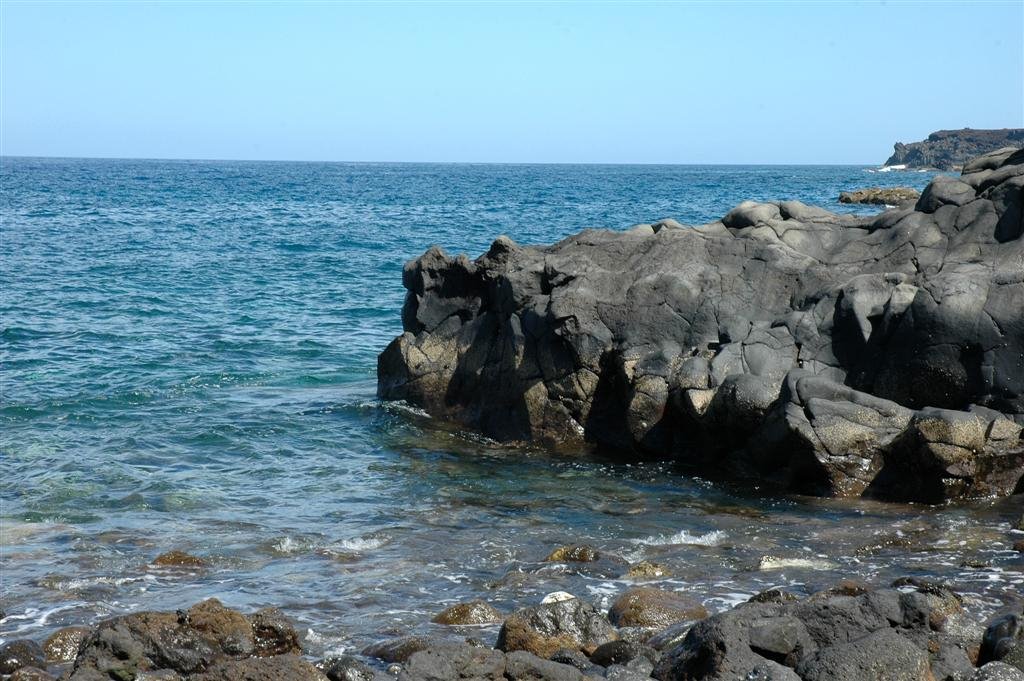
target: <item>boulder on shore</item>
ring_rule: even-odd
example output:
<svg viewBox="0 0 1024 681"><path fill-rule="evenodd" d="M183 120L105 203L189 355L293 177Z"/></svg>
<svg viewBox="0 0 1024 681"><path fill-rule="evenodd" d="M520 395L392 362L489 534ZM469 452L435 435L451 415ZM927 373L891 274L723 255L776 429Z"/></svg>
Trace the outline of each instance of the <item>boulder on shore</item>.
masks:
<svg viewBox="0 0 1024 681"><path fill-rule="evenodd" d="M378 396L406 402L495 439L563 446L595 445L627 456L671 456L698 472L768 482L776 488L823 496L862 496L927 502L1024 492L1024 151L1005 150L970 161L959 178L938 176L915 204L868 218L838 215L797 202L743 203L716 222L689 228L667 220L624 232L589 229L547 247L524 247L502 236L478 260L448 256L437 246L406 265L402 281L408 291L402 314L404 330L378 357Z"/></svg>

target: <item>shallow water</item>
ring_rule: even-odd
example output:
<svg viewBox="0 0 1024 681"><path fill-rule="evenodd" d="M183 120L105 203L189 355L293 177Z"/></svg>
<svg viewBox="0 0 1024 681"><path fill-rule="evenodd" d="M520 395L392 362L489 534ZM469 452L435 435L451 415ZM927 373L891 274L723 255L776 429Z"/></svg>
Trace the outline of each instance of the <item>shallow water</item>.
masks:
<svg viewBox="0 0 1024 681"><path fill-rule="evenodd" d="M42 160L4 158L0 164L0 418L2 553L0 638L43 636L55 628L139 608L175 609L212 595L237 608L277 605L298 621L312 653L351 649L398 631L437 631L427 620L448 603L481 596L506 611L561 589L603 602L629 584L619 578L628 563L646 559L666 565L671 575L661 584L695 593L714 611L777 584L808 592L852 576L882 584L904 574L942 576L972 595L968 605L980 617L1024 589L1024 560L1013 550L1009 521L1023 511L1021 498L938 508L787 497L687 477L664 462L634 464L506 448L428 421L414 410L374 400L375 356L400 329L401 264L434 243L476 256L502 232L522 243L549 243L587 226L621 227L666 216L694 224L717 218L741 200L793 198L839 210L868 211L834 203L839 191L872 185L924 187L929 173L868 174L862 167L509 166ZM598 563L571 567L541 562L554 547L567 542L589 542L605 555ZM189 551L209 561L203 569L153 568L151 559L170 548Z"/></svg>

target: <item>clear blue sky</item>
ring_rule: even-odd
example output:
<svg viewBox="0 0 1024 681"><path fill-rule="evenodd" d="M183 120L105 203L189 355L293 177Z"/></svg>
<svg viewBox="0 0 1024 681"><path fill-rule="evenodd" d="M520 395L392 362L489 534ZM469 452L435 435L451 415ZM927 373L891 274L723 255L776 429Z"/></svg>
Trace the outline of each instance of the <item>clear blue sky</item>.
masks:
<svg viewBox="0 0 1024 681"><path fill-rule="evenodd" d="M126 3L26 3L3 0L0 10L0 153L11 155L318 160L703 163L880 163L896 141L914 141L939 128L1024 127L1024 0L999 3L737 3L559 4Z"/></svg>

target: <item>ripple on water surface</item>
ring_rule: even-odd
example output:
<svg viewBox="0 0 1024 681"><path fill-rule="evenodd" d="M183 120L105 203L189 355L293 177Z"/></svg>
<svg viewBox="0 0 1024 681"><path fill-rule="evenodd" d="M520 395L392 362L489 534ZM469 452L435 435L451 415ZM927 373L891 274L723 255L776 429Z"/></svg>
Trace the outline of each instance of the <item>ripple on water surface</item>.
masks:
<svg viewBox="0 0 1024 681"><path fill-rule="evenodd" d="M690 591L715 610L769 587L783 585L806 593L851 576L881 583L906 574L940 576L970 594L969 607L983 615L1024 585L1024 567L1008 522L1022 513L1018 499L942 509L779 497L686 477L665 463L623 464L596 458L511 449L428 422L419 410L374 400L375 356L400 329L402 263L437 242L452 252L482 253L499 233L523 243L547 243L596 224L617 228L670 216L691 224L714 219L744 199L796 198L838 210L865 210L835 204L839 191L868 184L925 186L928 174L867 175L861 167L518 166L89 161L5 158L0 165L0 259L0 426L3 570L0 638L43 636L54 629L140 608L175 609L212 595L242 609L278 605L297 620L312 652L349 650L399 630L433 631L429 618L451 602L483 597L505 612L553 591L567 590L603 603L634 582L622 577L630 564L646 559L666 569L654 584ZM553 548L570 543L590 543L602 556L592 564L545 563ZM151 564L171 548L199 556L202 564L180 567Z"/></svg>

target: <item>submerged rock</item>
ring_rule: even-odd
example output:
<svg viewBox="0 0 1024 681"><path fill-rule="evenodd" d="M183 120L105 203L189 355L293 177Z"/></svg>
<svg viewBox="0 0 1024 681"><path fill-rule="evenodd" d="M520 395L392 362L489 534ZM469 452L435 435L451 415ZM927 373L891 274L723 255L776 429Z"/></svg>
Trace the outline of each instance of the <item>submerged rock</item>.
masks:
<svg viewBox="0 0 1024 681"><path fill-rule="evenodd" d="M549 554L544 560L548 562L590 562L597 561L600 557L599 552L591 546L585 545L568 545L556 549Z"/></svg>
<svg viewBox="0 0 1024 681"><path fill-rule="evenodd" d="M203 567L207 566L207 562L200 558L179 550L172 550L159 555L153 560L152 565L163 567Z"/></svg>
<svg viewBox="0 0 1024 681"><path fill-rule="evenodd" d="M920 195L918 191L905 187L883 188L874 187L870 188L840 193L839 203L851 203L896 206L911 202L916 202Z"/></svg>
<svg viewBox="0 0 1024 681"><path fill-rule="evenodd" d="M1013 493L1024 488L1024 259L1024 152L1005 150L974 160L959 178L936 178L914 206L891 210L869 219L837 215L796 202L744 203L710 225L628 231L587 230L548 247L521 247L502 236L481 258L449 257L436 246L406 266L402 280L408 291L402 314L404 331L378 358L378 393L384 399L400 399L496 439L573 446L588 442L632 456L670 455L699 472L759 480L780 489L825 496L861 496L929 502Z"/></svg>

